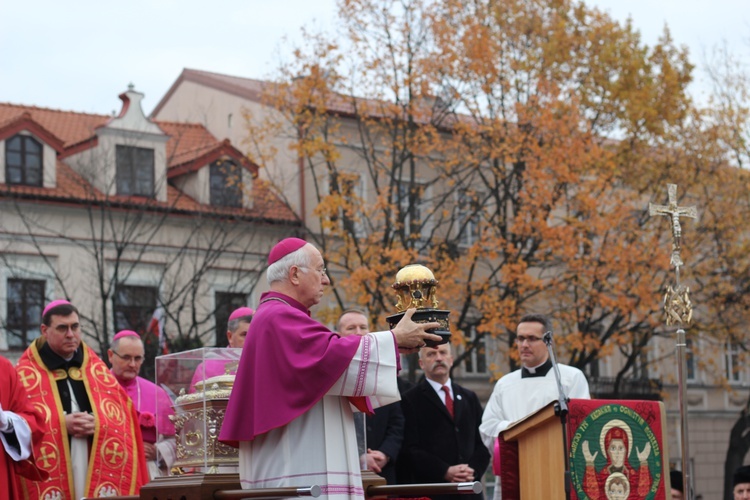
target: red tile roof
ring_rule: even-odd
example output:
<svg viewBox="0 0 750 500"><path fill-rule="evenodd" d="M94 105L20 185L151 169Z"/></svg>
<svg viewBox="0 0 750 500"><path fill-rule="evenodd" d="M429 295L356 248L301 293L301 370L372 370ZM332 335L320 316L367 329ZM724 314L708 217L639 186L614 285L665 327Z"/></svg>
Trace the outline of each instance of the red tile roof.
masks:
<svg viewBox="0 0 750 500"><path fill-rule="evenodd" d="M226 75L204 71L185 68L177 79L155 107L151 116L157 116L164 104L169 100L176 89L183 81L190 81L221 90L230 94L258 102L262 99L263 93L272 88L272 84L270 82Z"/></svg>
<svg viewBox="0 0 750 500"><path fill-rule="evenodd" d="M185 68L175 82L153 110L152 116L157 116L162 107L169 99L181 82L190 81L256 102L261 102L265 94L284 87L273 82L239 77ZM332 93L327 103L328 111L331 112L354 116L357 111L355 105L366 105L370 111L374 111L379 106L387 105L386 101L379 101L370 99L352 98L343 94Z"/></svg>
<svg viewBox="0 0 750 500"><path fill-rule="evenodd" d="M262 102L265 94L285 87L273 82L233 76L199 70L185 68L177 79L155 107L151 116L158 116L159 112L168 101L183 81L189 81L255 102ZM336 92L332 92L328 97L326 104L327 112L337 115L352 117L359 116L368 116L372 118L393 117L402 113L400 106L386 100L355 97ZM417 108L417 121L423 123L430 123L436 116L440 121L440 127L452 127L456 121L471 123L473 119L467 115L453 115L436 106L437 99L425 100Z"/></svg>
<svg viewBox="0 0 750 500"><path fill-rule="evenodd" d="M100 203L105 201L109 204L124 207L148 207L155 210L168 210L186 213L201 213L223 217L232 217L276 223L295 223L297 219L292 211L263 183L255 180L252 190L253 208L239 208L217 207L201 204L172 185L168 185L166 203L141 197L123 196L105 196L64 162L65 154L96 146L96 129L107 124L111 116L89 114L4 103L0 103L0 140L13 135L20 130L29 130L58 151L59 156L56 173L56 188L50 188L0 184L0 196L10 195L21 198L32 198L40 201L86 203ZM168 179L198 169L223 156L229 156L257 177L257 167L227 141L219 141L203 126L199 124L168 122L155 122L169 137L167 145Z"/></svg>
<svg viewBox="0 0 750 500"><path fill-rule="evenodd" d="M95 134L95 129L99 126L106 124L111 117L104 115L87 114L68 111L63 111L4 103L0 103L0 123L9 122L13 120L24 113L29 113L33 121L39 124L60 139L66 148L90 138Z"/></svg>

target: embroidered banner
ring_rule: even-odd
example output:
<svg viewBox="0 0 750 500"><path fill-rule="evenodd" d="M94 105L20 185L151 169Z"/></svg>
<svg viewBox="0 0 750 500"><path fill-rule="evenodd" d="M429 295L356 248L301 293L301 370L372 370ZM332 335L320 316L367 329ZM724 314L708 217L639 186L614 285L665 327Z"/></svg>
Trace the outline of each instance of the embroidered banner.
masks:
<svg viewBox="0 0 750 500"><path fill-rule="evenodd" d="M568 427L568 444L572 487L571 498L582 500L627 500L632 499L665 500L667 496L665 476L668 476L668 460L665 456L663 443L664 419L663 404L659 402L634 400L571 400Z"/></svg>
<svg viewBox="0 0 750 500"><path fill-rule="evenodd" d="M665 414L662 402L634 400L592 400L574 399L569 401L569 411L566 429L571 486L571 498L577 500L667 500L668 496L668 462L663 443L665 425ZM503 433L498 441L499 465L501 484L501 497L505 500L518 500L521 496L522 477L530 475L534 481L540 478L534 474L541 471L519 470L519 448L517 438L507 442ZM543 473L560 479L555 491L564 491L563 470L556 474ZM543 453L562 453L562 443L560 439L559 449L545 449ZM552 407L548 406L535 414L540 415ZM549 413L551 417L559 422L559 417ZM554 425L545 429L554 429ZM536 432L530 429L529 434Z"/></svg>

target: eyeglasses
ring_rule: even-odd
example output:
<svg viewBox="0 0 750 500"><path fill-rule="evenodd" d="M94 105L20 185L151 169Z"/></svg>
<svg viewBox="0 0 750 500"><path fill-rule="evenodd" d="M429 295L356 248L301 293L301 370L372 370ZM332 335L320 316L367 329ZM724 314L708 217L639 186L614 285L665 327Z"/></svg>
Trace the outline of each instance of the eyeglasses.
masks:
<svg viewBox="0 0 750 500"><path fill-rule="evenodd" d="M79 323L75 323L70 325L64 324L57 325L54 329L59 334L63 335L67 334L68 330L70 330L74 333L77 333L80 329L80 325Z"/></svg>
<svg viewBox="0 0 750 500"><path fill-rule="evenodd" d="M302 269L307 269L314 270L320 274L322 276L326 275L327 273L327 269L324 267L320 269L315 269L305 266L297 266Z"/></svg>
<svg viewBox="0 0 750 500"><path fill-rule="evenodd" d="M116 352L117 351L112 350L113 353L127 363L136 362L134 363L139 364L145 360L144 356L135 356L127 355L123 356Z"/></svg>
<svg viewBox="0 0 750 500"><path fill-rule="evenodd" d="M519 336L515 338L515 343L519 345L524 344L522 343L527 342L531 345L543 340L541 337L531 336Z"/></svg>

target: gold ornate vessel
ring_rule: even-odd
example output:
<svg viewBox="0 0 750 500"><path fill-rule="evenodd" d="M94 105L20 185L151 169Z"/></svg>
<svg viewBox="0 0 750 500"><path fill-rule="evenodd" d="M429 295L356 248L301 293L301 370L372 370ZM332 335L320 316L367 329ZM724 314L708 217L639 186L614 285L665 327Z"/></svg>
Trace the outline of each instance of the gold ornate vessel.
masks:
<svg viewBox="0 0 750 500"><path fill-rule="evenodd" d="M396 276L396 280L392 287L395 291L398 299L395 307L398 312L386 318L391 328L395 327L402 318L406 310L412 308L418 309L411 318L417 323L436 322L440 323L441 327L430 332L438 335L442 338L440 342L426 341L427 346L433 347L450 341L450 326L448 320L450 311L439 309L439 302L436 294L438 282L431 270L421 264L410 264L399 270Z"/></svg>
<svg viewBox="0 0 750 500"><path fill-rule="evenodd" d="M175 414L172 418L175 424L176 450L176 458L173 468L183 473L191 471L208 473L231 472L238 466L238 449L219 442L218 437L225 416L226 408L235 378L234 375L225 374L209 378L195 384L196 392L185 393L184 388L174 402Z"/></svg>

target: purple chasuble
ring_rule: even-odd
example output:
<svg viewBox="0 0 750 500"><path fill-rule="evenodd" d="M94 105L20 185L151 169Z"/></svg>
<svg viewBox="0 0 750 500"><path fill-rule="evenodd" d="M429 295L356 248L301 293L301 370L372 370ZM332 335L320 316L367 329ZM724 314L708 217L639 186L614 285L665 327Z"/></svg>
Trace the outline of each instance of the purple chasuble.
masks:
<svg viewBox="0 0 750 500"><path fill-rule="evenodd" d="M126 381L118 380L133 402L137 412L144 442L157 443L158 434L172 437L175 433L174 423L170 421L169 415L174 415L172 402L167 393L155 384L141 377Z"/></svg>
<svg viewBox="0 0 750 500"><path fill-rule="evenodd" d="M257 436L287 424L309 410L324 396L347 369L358 349L362 338L355 335L342 337L310 317L310 311L297 301L283 294L271 291L263 294L248 331L234 384L219 437L221 442L237 447L240 441L251 441ZM359 409L365 411L370 407L365 398L349 398Z"/></svg>

